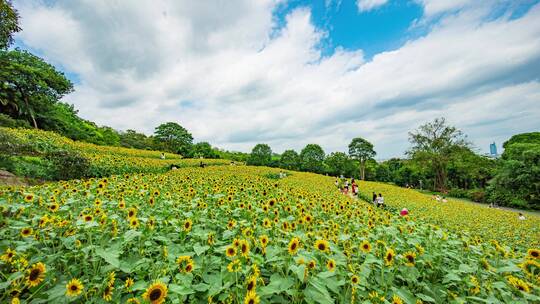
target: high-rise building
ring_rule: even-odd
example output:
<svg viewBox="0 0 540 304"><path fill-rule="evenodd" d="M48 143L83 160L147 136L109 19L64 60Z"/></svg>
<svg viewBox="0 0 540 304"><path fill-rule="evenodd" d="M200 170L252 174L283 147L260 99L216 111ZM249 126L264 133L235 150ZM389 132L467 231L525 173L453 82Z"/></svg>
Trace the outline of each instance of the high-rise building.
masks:
<svg viewBox="0 0 540 304"><path fill-rule="evenodd" d="M497 148L495 143L494 142L490 144L490 155L493 156L497 156Z"/></svg>

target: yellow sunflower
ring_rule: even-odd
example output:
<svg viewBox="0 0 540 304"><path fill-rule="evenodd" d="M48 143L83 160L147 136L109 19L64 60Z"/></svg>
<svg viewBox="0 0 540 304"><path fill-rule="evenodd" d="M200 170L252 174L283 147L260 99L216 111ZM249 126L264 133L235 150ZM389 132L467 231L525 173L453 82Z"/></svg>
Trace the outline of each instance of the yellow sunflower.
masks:
<svg viewBox="0 0 540 304"><path fill-rule="evenodd" d="M325 252L329 251L329 245L328 241L324 240L316 240L315 244L314 245L315 249L316 249L320 251Z"/></svg>
<svg viewBox="0 0 540 304"><path fill-rule="evenodd" d="M27 202L32 202L34 199L34 194L29 193L31 194L27 194L24 196L24 200Z"/></svg>
<svg viewBox="0 0 540 304"><path fill-rule="evenodd" d="M395 255L395 253L393 249L389 248L386 252L384 258L385 264L387 265L391 265L393 262Z"/></svg>
<svg viewBox="0 0 540 304"><path fill-rule="evenodd" d="M236 256L237 252L236 253L236 248L233 246L228 246L226 249L226 253L227 257L232 257Z"/></svg>
<svg viewBox="0 0 540 304"><path fill-rule="evenodd" d="M260 303L260 299L258 295L254 292L248 292L244 300L244 304L256 304Z"/></svg>
<svg viewBox="0 0 540 304"><path fill-rule="evenodd" d="M244 257L248 257L249 255L250 250L250 246L247 240L241 240L239 246L241 255Z"/></svg>
<svg viewBox="0 0 540 304"><path fill-rule="evenodd" d="M25 227L27 228L23 228L20 233L22 237L28 237L32 235L33 233L33 229L30 227Z"/></svg>
<svg viewBox="0 0 540 304"><path fill-rule="evenodd" d="M43 263L39 262L35 264L34 264L28 272L27 283L30 287L34 287L40 284L44 279L46 271L46 267Z"/></svg>
<svg viewBox="0 0 540 304"><path fill-rule="evenodd" d="M358 284L360 280L358 276L357 275L353 275L351 278L351 282L353 285L357 285Z"/></svg>
<svg viewBox="0 0 540 304"><path fill-rule="evenodd" d="M113 286L109 285L107 285L104 290L102 297L105 301L111 301L112 299L112 295L114 288Z"/></svg>
<svg viewBox="0 0 540 304"><path fill-rule="evenodd" d="M299 239L295 237L296 238L291 239L288 246L288 251L290 255L295 255L299 248L300 243Z"/></svg>
<svg viewBox="0 0 540 304"><path fill-rule="evenodd" d="M139 220L135 217L134 217L130 219L129 224L130 228L135 229L138 227L139 227Z"/></svg>
<svg viewBox="0 0 540 304"><path fill-rule="evenodd" d="M414 252L406 252L403 257L404 257L407 266L413 266L415 265L415 261L416 255Z"/></svg>
<svg viewBox="0 0 540 304"><path fill-rule="evenodd" d="M255 276L250 276L246 284L246 288L247 292L250 292L255 291L257 283L257 277Z"/></svg>
<svg viewBox="0 0 540 304"><path fill-rule="evenodd" d="M335 270L336 264L334 260L333 259L329 259L326 264L327 268L330 272L333 272Z"/></svg>
<svg viewBox="0 0 540 304"><path fill-rule="evenodd" d="M166 285L164 283L157 281L156 281L150 285L147 289L143 295L144 299L149 301L152 304L158 304L163 303L167 295L168 290Z"/></svg>
<svg viewBox="0 0 540 304"><path fill-rule="evenodd" d="M192 220L190 219L186 219L183 225L183 227L184 231L189 232L191 230L192 226Z"/></svg>
<svg viewBox="0 0 540 304"><path fill-rule="evenodd" d="M78 296L83 291L84 287L80 280L75 278L73 279L67 283L66 288L66 295L69 296L73 297L74 296Z"/></svg>
<svg viewBox="0 0 540 304"><path fill-rule="evenodd" d="M261 245L262 247L266 247L268 244L269 240L268 236L264 235L262 235L259 240L260 240Z"/></svg>
<svg viewBox="0 0 540 304"><path fill-rule="evenodd" d="M535 259L539 259L540 257L540 249L532 248L533 249L528 249L527 253L527 257L530 258Z"/></svg>
<svg viewBox="0 0 540 304"><path fill-rule="evenodd" d="M392 302L390 303L395 304L403 304L403 300L398 296L397 295L393 295L392 300Z"/></svg>
<svg viewBox="0 0 540 304"><path fill-rule="evenodd" d="M56 212L59 208L59 204L55 202L55 203L50 204L49 206L49 210L52 212Z"/></svg>
<svg viewBox="0 0 540 304"><path fill-rule="evenodd" d="M128 290L129 289L133 286L134 282L134 280L132 278L128 277L125 282L125 286Z"/></svg>
<svg viewBox="0 0 540 304"><path fill-rule="evenodd" d="M361 244L360 245L360 249L365 253L367 253L371 251L371 245L368 240L363 240Z"/></svg>

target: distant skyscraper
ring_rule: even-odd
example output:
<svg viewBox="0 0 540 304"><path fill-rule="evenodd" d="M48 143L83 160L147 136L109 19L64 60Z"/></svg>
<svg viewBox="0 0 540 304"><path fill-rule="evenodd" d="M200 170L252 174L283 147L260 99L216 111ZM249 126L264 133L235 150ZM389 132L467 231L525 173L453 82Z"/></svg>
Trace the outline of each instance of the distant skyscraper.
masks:
<svg viewBox="0 0 540 304"><path fill-rule="evenodd" d="M495 143L493 142L494 143L490 144L490 155L493 156L497 156L497 148Z"/></svg>

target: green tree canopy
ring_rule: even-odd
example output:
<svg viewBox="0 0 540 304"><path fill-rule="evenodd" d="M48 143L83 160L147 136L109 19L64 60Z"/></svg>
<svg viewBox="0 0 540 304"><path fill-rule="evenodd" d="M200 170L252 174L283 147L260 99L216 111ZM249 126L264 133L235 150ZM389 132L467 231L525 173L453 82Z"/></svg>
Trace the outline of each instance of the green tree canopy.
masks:
<svg viewBox="0 0 540 304"><path fill-rule="evenodd" d="M445 118L436 118L434 121L423 124L416 130L409 133L409 140L412 145L407 154L412 156L413 160L417 161L430 168L435 175L434 182L434 188L438 190L446 190L447 172L447 164L453 151L457 148L465 148L470 145L461 131L454 127L447 125Z"/></svg>
<svg viewBox="0 0 540 304"><path fill-rule="evenodd" d="M200 157L209 158L219 158L218 154L215 152L211 145L207 142L200 142L193 145L190 152L190 157L196 158Z"/></svg>
<svg viewBox="0 0 540 304"><path fill-rule="evenodd" d="M300 154L301 168L306 171L319 173L323 172L324 166L323 168L323 163L325 156L324 150L320 146L316 144L308 144L302 150Z"/></svg>
<svg viewBox="0 0 540 304"><path fill-rule="evenodd" d="M281 156L280 161L280 167L290 170L298 170L300 167L300 159L299 155L296 151L292 150L285 150Z"/></svg>
<svg viewBox="0 0 540 304"><path fill-rule="evenodd" d="M540 132L531 132L529 133L525 133L517 134L513 136L507 141L503 144L503 148L506 149L510 146L516 143L533 144L540 144Z"/></svg>
<svg viewBox="0 0 540 304"><path fill-rule="evenodd" d="M262 166L266 166L269 165L272 159L272 151L269 145L265 144L257 144L252 150L247 162L250 165Z"/></svg>
<svg viewBox="0 0 540 304"><path fill-rule="evenodd" d="M2 112L7 113L13 117L24 117L36 128L38 127L36 117L41 113L48 111L59 99L73 90L73 85L62 73L58 71L51 65L47 63L40 58L28 52L19 50L9 51L0 50L0 107L2 107Z"/></svg>
<svg viewBox="0 0 540 304"><path fill-rule="evenodd" d="M335 176L345 175L349 169L351 161L348 156L348 155L342 152L333 152L327 156L324 162L327 168L328 173Z"/></svg>
<svg viewBox="0 0 540 304"><path fill-rule="evenodd" d="M363 181L365 178L365 167L366 161L373 158L377 154L374 150L374 146L368 141L362 138L358 137L353 139L349 145L349 153L350 157L359 161L360 163L360 176Z"/></svg>
<svg viewBox="0 0 540 304"><path fill-rule="evenodd" d="M12 6L11 1L4 0L0 0L0 49L5 49L9 47L13 42L13 34L21 30L18 24L18 14L16 10Z"/></svg>
<svg viewBox="0 0 540 304"><path fill-rule="evenodd" d="M124 147L134 148L139 149L153 149L153 145L152 138L145 135L146 134L135 132L137 131L129 129L124 132L120 134L120 145Z"/></svg>
<svg viewBox="0 0 540 304"><path fill-rule="evenodd" d="M185 128L174 122L168 122L158 126L155 130L154 138L157 143L161 148L173 153L178 153L182 155L187 155L191 148L193 141L193 137Z"/></svg>

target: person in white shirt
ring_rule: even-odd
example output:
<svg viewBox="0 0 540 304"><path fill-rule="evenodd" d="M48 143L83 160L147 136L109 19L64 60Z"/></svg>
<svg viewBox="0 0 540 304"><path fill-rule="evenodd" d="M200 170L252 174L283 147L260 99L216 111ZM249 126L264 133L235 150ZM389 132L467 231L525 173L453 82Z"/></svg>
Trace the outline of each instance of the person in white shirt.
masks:
<svg viewBox="0 0 540 304"><path fill-rule="evenodd" d="M520 220L524 220L527 218L521 213L519 213L518 219Z"/></svg>

